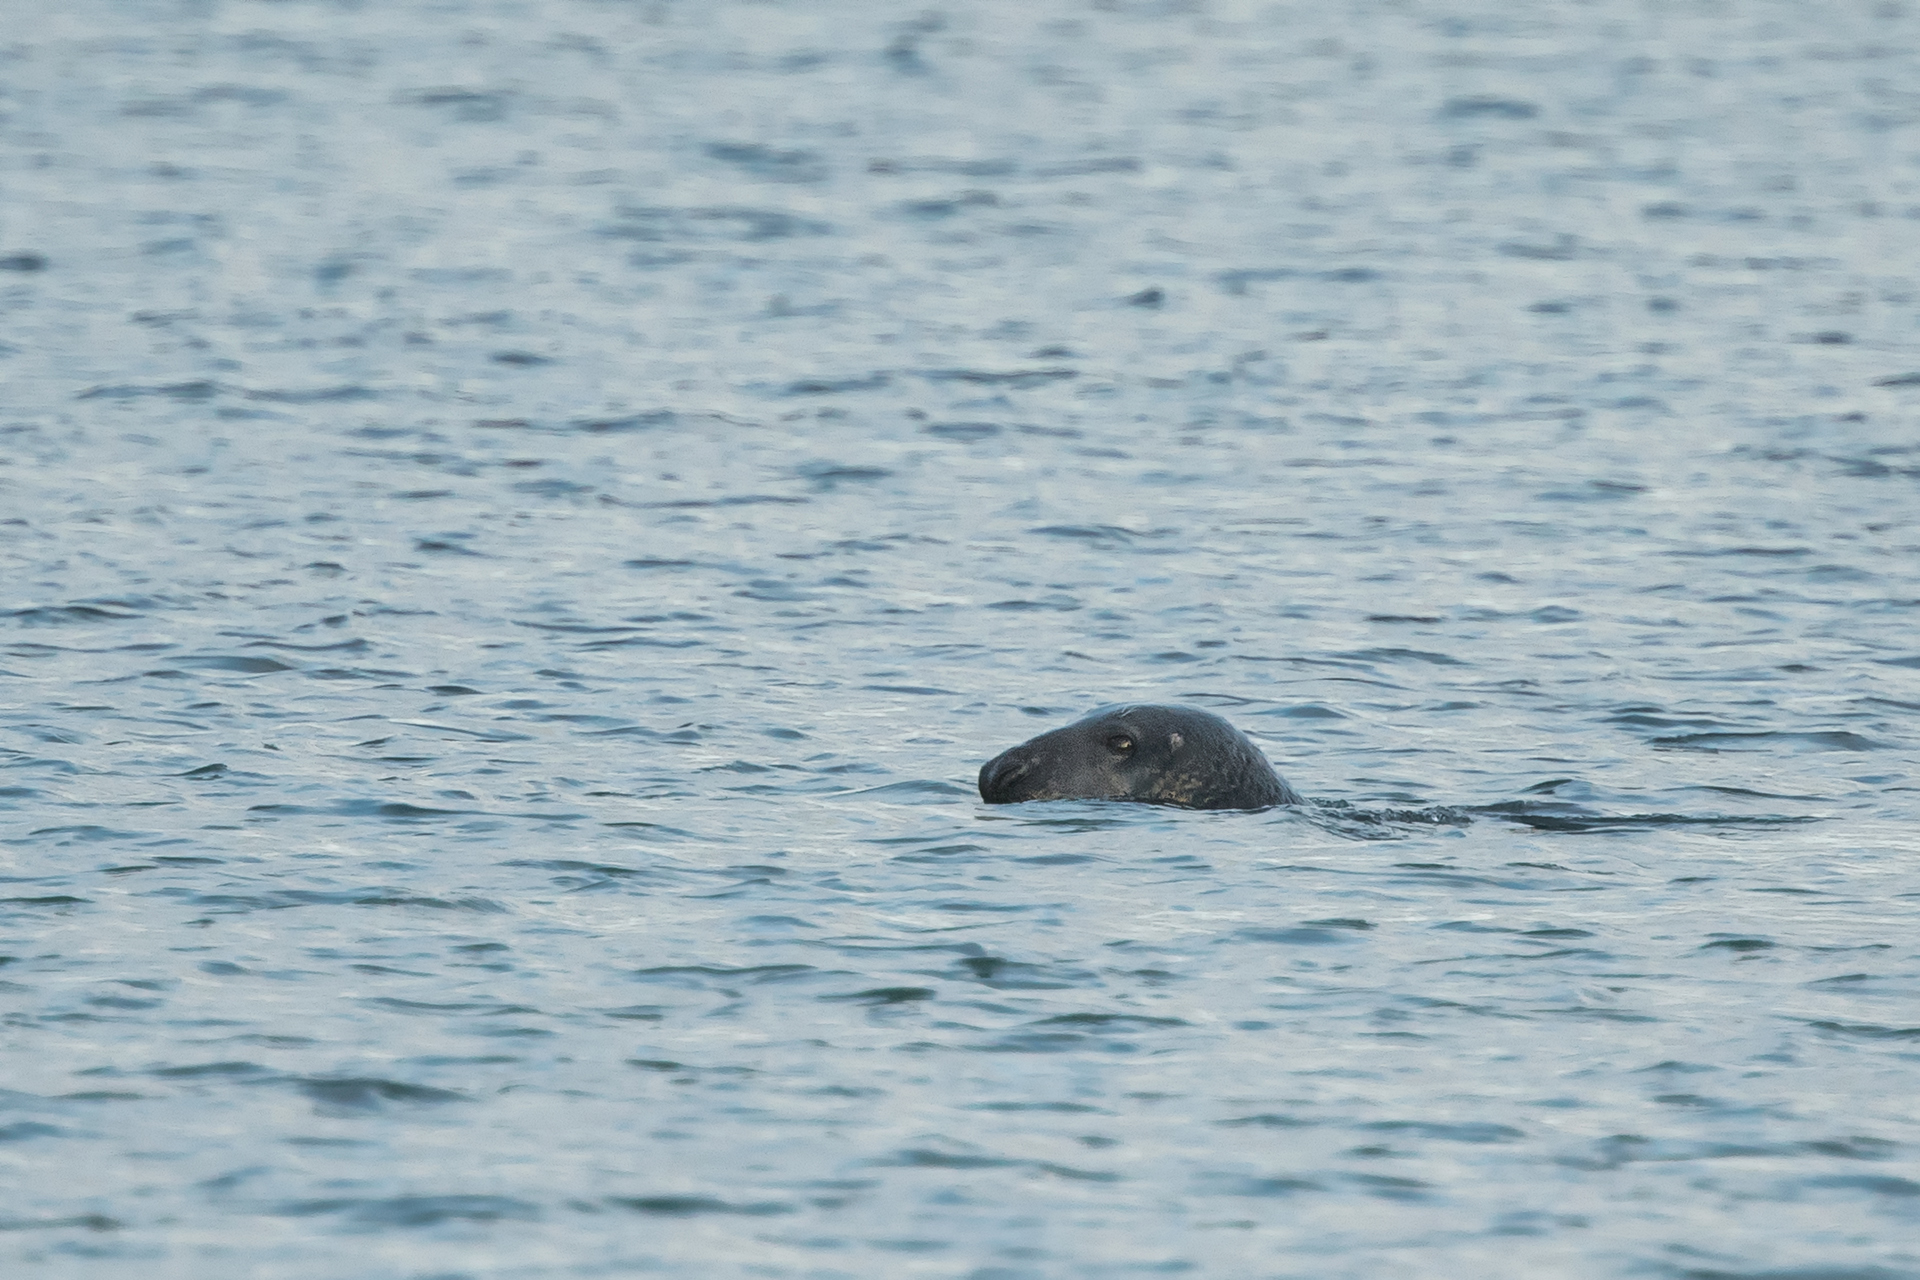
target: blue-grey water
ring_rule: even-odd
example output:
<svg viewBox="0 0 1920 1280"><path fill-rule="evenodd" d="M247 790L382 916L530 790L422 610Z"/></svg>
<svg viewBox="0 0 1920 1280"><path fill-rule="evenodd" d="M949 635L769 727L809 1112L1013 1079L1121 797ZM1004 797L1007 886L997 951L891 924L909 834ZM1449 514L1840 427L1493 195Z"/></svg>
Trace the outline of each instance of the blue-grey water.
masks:
<svg viewBox="0 0 1920 1280"><path fill-rule="evenodd" d="M1349 3L628 1L10 3L0 76L0 1275L43 1278L955 1277L1688 1277L1705 1280L1899 1280L1920 1266L1920 10L1910 3ZM1243 726L1314 806L1206 814L1107 802L986 807L973 789L980 761L1099 702L1199 703Z"/></svg>

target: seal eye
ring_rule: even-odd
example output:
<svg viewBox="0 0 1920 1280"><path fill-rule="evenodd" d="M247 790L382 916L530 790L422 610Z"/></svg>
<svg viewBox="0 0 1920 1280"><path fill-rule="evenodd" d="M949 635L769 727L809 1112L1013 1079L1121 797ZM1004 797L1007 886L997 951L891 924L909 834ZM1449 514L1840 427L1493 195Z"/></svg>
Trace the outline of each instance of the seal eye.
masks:
<svg viewBox="0 0 1920 1280"><path fill-rule="evenodd" d="M1129 754L1134 750L1135 744L1133 738L1126 734L1116 734L1106 738L1106 746L1117 754L1124 755Z"/></svg>

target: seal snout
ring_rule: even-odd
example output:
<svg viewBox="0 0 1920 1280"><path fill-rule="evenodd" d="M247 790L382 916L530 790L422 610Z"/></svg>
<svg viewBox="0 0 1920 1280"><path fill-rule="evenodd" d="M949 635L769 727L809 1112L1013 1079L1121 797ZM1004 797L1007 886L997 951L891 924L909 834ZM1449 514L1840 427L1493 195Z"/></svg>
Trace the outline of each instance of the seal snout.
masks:
<svg viewBox="0 0 1920 1280"><path fill-rule="evenodd" d="M989 803L1008 803L1022 798L1009 793L1015 784L1034 769L1036 762L1035 758L1015 748L997 756L982 766L979 777L979 789L983 800Z"/></svg>

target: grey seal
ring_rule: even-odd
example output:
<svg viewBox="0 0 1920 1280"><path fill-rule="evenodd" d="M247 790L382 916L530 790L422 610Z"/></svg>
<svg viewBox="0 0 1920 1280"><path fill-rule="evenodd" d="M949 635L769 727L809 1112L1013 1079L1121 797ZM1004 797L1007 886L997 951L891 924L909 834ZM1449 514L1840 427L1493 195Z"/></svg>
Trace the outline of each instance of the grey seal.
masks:
<svg viewBox="0 0 1920 1280"><path fill-rule="evenodd" d="M1065 799L1113 799L1204 809L1254 809L1303 803L1303 799L1274 769L1256 745L1224 718L1195 707L1159 704L1119 704L1098 708L1079 720L1011 748L984 764L979 774L981 799L992 804Z"/></svg>

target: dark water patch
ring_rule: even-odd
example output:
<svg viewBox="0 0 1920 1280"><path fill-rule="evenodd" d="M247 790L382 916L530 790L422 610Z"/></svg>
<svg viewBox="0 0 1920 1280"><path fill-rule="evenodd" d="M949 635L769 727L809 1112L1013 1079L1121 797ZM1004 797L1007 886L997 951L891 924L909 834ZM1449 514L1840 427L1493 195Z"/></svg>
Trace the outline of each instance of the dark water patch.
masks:
<svg viewBox="0 0 1920 1280"><path fill-rule="evenodd" d="M395 101L402 104L440 109L453 121L461 123L496 123L504 120L515 96L511 90L477 88L466 86L442 86L407 90L395 94Z"/></svg>
<svg viewBox="0 0 1920 1280"><path fill-rule="evenodd" d="M976 441L998 436L1004 430L1000 424L992 422L935 422L924 425L921 429L922 433L947 439L963 441Z"/></svg>
<svg viewBox="0 0 1920 1280"><path fill-rule="evenodd" d="M498 1195L446 1194L403 1196L379 1199L359 1198L322 1199L285 1202L272 1212L285 1217L344 1216L351 1227L361 1230L412 1229L433 1226L452 1221L489 1223L503 1221L537 1221L541 1215L538 1207L528 1202Z"/></svg>
<svg viewBox="0 0 1920 1280"><path fill-rule="evenodd" d="M756 177L779 182L800 183L818 183L826 180L830 172L824 156L817 152L796 149L786 150L750 143L718 142L707 145L705 152L711 158L736 167Z"/></svg>
<svg viewBox="0 0 1920 1280"><path fill-rule="evenodd" d="M867 482L886 478L896 474L893 470L879 466L819 461L801 465L795 469L795 474L804 479L811 480L824 487L831 488L841 482Z"/></svg>
<svg viewBox="0 0 1920 1280"><path fill-rule="evenodd" d="M1920 1197L1920 1183L1910 1179L1885 1175L1824 1175L1799 1180L1799 1185L1806 1188L1866 1191L1872 1194L1900 1198Z"/></svg>
<svg viewBox="0 0 1920 1280"><path fill-rule="evenodd" d="M1012 612L1039 611L1072 612L1084 608L1083 603L1077 598L1064 595L1056 595L1037 599L1014 599L992 602L984 607L992 610Z"/></svg>
<svg viewBox="0 0 1920 1280"><path fill-rule="evenodd" d="M1465 666L1470 664L1442 653L1404 648L1390 647L1337 652L1336 657L1367 664L1413 662L1442 666Z"/></svg>
<svg viewBox="0 0 1920 1280"><path fill-rule="evenodd" d="M174 383L156 384L120 384L96 386L79 394L78 399L134 400L155 397L187 403L198 403L210 400L224 390L221 384L208 380L193 380Z"/></svg>
<svg viewBox="0 0 1920 1280"><path fill-rule="evenodd" d="M1380 273L1373 268L1350 266L1328 269L1310 270L1290 267L1244 268L1218 272L1214 278L1221 291L1230 296L1248 296L1254 285L1294 280L1302 280L1340 284L1368 283L1380 279Z"/></svg>
<svg viewBox="0 0 1920 1280"><path fill-rule="evenodd" d="M305 1077L286 1080L315 1103L316 1115L349 1115L381 1112L394 1107L434 1106L468 1100L466 1095L456 1091L376 1077Z"/></svg>
<svg viewBox="0 0 1920 1280"><path fill-rule="evenodd" d="M892 384L891 375L884 373L874 373L850 377L800 379L787 384L781 394L792 396L810 396L833 395L881 390Z"/></svg>
<svg viewBox="0 0 1920 1280"><path fill-rule="evenodd" d="M1316 1127L1320 1122L1282 1113L1265 1112L1217 1121L1218 1126L1231 1128L1246 1127L1288 1129Z"/></svg>
<svg viewBox="0 0 1920 1280"><path fill-rule="evenodd" d="M1310 801L1304 816L1326 828L1362 838L1394 838L1403 833L1398 828L1465 827L1472 824L1472 810L1455 806L1433 806L1418 808L1361 806L1347 801L1316 801Z"/></svg>
<svg viewBox="0 0 1920 1280"><path fill-rule="evenodd" d="M1813 554L1815 549L1805 546L1770 546L1746 545L1705 549L1675 549L1663 553L1673 558L1755 558L1772 560L1805 557Z"/></svg>
<svg viewBox="0 0 1920 1280"><path fill-rule="evenodd" d="M1920 1027L1900 1027L1869 1023L1857 1023L1828 1020L1809 1020L1806 1025L1839 1037L1871 1041L1920 1041Z"/></svg>
<svg viewBox="0 0 1920 1280"><path fill-rule="evenodd" d="M648 243L694 243L711 242L758 243L832 234L834 229L829 223L786 210L732 206L680 208L638 206L618 209L615 220L599 229L602 236Z"/></svg>
<svg viewBox="0 0 1920 1280"><path fill-rule="evenodd" d="M465 738L493 743L531 741L534 735L497 727L489 729L476 729L434 721L397 718L389 722L393 725L458 735ZM342 802L363 809L378 803L372 801Z"/></svg>
<svg viewBox="0 0 1920 1280"><path fill-rule="evenodd" d="M769 505L780 506L796 506L809 504L810 498L788 495L743 494L704 499L685 499L633 504L643 509L682 510L718 509Z"/></svg>
<svg viewBox="0 0 1920 1280"><path fill-rule="evenodd" d="M214 654L181 656L172 660L181 666L196 669L234 672L238 674L267 674L298 669L292 665L272 658L240 655L221 655Z"/></svg>
<svg viewBox="0 0 1920 1280"><path fill-rule="evenodd" d="M1707 1140L1652 1138L1637 1134L1617 1134L1593 1141L1586 1152L1561 1157L1557 1163L1576 1169L1594 1171L1611 1170L1638 1164L1688 1163L1729 1159L1793 1157L1805 1153L1795 1144L1745 1143Z"/></svg>
<svg viewBox="0 0 1920 1280"><path fill-rule="evenodd" d="M121 1230L127 1225L124 1221L102 1214L91 1213L60 1217L38 1218L0 1218L0 1231L69 1230L84 1230L92 1232L103 1232Z"/></svg>
<svg viewBox="0 0 1920 1280"><path fill-rule="evenodd" d="M1916 1280L1920 1273L1910 1269L1892 1269L1875 1266L1826 1266L1818 1265L1732 1270L1708 1267L1680 1267L1669 1264L1659 1264L1649 1269L1651 1274L1675 1277L1679 1280Z"/></svg>
<svg viewBox="0 0 1920 1280"><path fill-rule="evenodd" d="M1323 1184L1311 1179L1286 1176L1264 1176L1210 1172L1197 1174L1194 1180L1196 1193L1203 1195L1243 1197L1267 1199L1288 1197L1307 1192L1319 1192L1327 1189Z"/></svg>
<svg viewBox="0 0 1920 1280"><path fill-rule="evenodd" d="M227 1060L207 1063L178 1066L149 1068L148 1074L163 1078L186 1079L205 1077L249 1078L276 1075L270 1069L251 1062L235 1060Z"/></svg>
<svg viewBox="0 0 1920 1280"><path fill-rule="evenodd" d="M1653 709L1643 708L1631 708L1603 717L1605 722L1641 728L1669 729L1676 728L1690 728L1719 731L1731 729L1724 721L1710 717L1683 717L1659 713Z"/></svg>
<svg viewBox="0 0 1920 1280"><path fill-rule="evenodd" d="M1365 1123L1356 1127L1363 1130L1397 1134L1477 1145L1507 1143L1522 1140L1526 1135L1520 1130L1508 1125L1489 1122L1465 1122L1453 1123L1429 1121L1394 1120Z"/></svg>
<svg viewBox="0 0 1920 1280"><path fill-rule="evenodd" d="M1529 101L1492 95L1471 95L1448 99L1439 110L1439 115L1446 120L1530 120L1540 115L1539 105Z"/></svg>
<svg viewBox="0 0 1920 1280"><path fill-rule="evenodd" d="M1137 540L1164 537L1173 531L1163 529L1141 530L1111 525L1050 525L1031 529L1027 532L1055 538L1084 542L1102 546L1128 546Z"/></svg>
<svg viewBox="0 0 1920 1280"><path fill-rule="evenodd" d="M630 1005L625 1007L596 1010L604 1016L625 1021L636 1021L657 1022L663 1020L667 1012L665 1007L657 1005ZM671 1064L677 1068L679 1064Z"/></svg>
<svg viewBox="0 0 1920 1280"><path fill-rule="evenodd" d="M1471 807L1467 812L1500 818L1539 830L1573 832L1593 832L1668 827L1717 828L1733 829L1778 827L1818 822L1824 819L1815 815L1695 815L1664 813L1615 814L1598 813L1574 804L1526 801L1512 801Z"/></svg>
<svg viewBox="0 0 1920 1280"><path fill-rule="evenodd" d="M1231 940L1295 946L1318 946L1350 943L1356 941L1354 924L1328 922L1323 926L1300 926L1288 928L1268 928L1248 927L1235 930L1230 936ZM1372 929L1371 925L1359 921L1359 929Z"/></svg>
<svg viewBox="0 0 1920 1280"><path fill-rule="evenodd" d="M850 1002L881 1006L916 1003L934 998L938 994L933 988L896 986L879 988L839 995L825 995L817 998L828 1001Z"/></svg>
<svg viewBox="0 0 1920 1280"><path fill-rule="evenodd" d="M877 1158L866 1162L873 1166L969 1171L984 1170L1025 1169L1075 1181L1098 1182L1118 1182L1121 1176L1112 1172L1086 1170L1042 1161L999 1156L969 1151L956 1151L931 1148L904 1148L889 1157Z"/></svg>
<svg viewBox="0 0 1920 1280"><path fill-rule="evenodd" d="M46 836L59 836L59 844L114 842L143 838L147 833L87 824L34 829L28 832L28 840ZM34 761L35 765L45 764L50 762ZM22 843L10 840L3 843Z"/></svg>
<svg viewBox="0 0 1920 1280"><path fill-rule="evenodd" d="M394 997L367 997L360 1002L368 1006L407 1014L428 1015L440 1015L453 1014L489 1017L511 1014L538 1013L530 1007L489 1001L475 1002L437 1003L408 1000ZM363 970L368 966L355 966Z"/></svg>
<svg viewBox="0 0 1920 1280"><path fill-rule="evenodd" d="M566 887L579 887L606 882L638 880L668 882L684 879L684 874L656 868L643 868L568 859L513 859L502 862L502 866L528 868L562 873L555 881Z"/></svg>
<svg viewBox="0 0 1920 1280"><path fill-rule="evenodd" d="M1006 991L1029 990L1062 990L1085 986L1097 981L1097 975L1076 965L1062 964L1041 965L988 954L977 954L962 957L940 975L956 980L974 982L991 989Z"/></svg>
<svg viewBox="0 0 1920 1280"><path fill-rule="evenodd" d="M1131 1014L1082 1012L1054 1016L1038 1020L1028 1025L1039 1026L1134 1027L1145 1028L1190 1026L1184 1019Z"/></svg>
<svg viewBox="0 0 1920 1280"><path fill-rule="evenodd" d="M275 804L249 806L248 812L284 816L322 814L338 816L378 818L396 822L472 816L476 811L429 808L404 802L385 802L369 800L344 800L321 806L303 806ZM382 757L403 761L431 759L429 757Z"/></svg>
<svg viewBox="0 0 1920 1280"><path fill-rule="evenodd" d="M366 652L374 646L365 639L355 638L328 644L319 644L309 645L266 639L249 641L245 647L264 647L297 652Z"/></svg>
<svg viewBox="0 0 1920 1280"><path fill-rule="evenodd" d="M138 616L132 613L118 612L89 605L70 605L66 606L40 606L0 612L0 619L13 621L23 626L71 625L131 620Z"/></svg>
<svg viewBox="0 0 1920 1280"><path fill-rule="evenodd" d="M756 985L791 981L807 976L825 976L828 972L805 964L774 964L770 965L737 967L705 965L660 966L632 971L630 976L639 981L700 989L711 987L716 983Z"/></svg>
<svg viewBox="0 0 1920 1280"><path fill-rule="evenodd" d="M1020 167L1016 161L1008 159L972 159L937 157L917 157L905 159L878 159L868 162L868 172L883 175L926 173L950 174L971 177L1001 177L1014 175Z"/></svg>
<svg viewBox="0 0 1920 1280"><path fill-rule="evenodd" d="M1776 745L1798 750L1860 752L1883 749L1888 745L1850 731L1798 731L1714 732L1667 736L1651 739L1652 746L1710 752L1754 750Z"/></svg>
<svg viewBox="0 0 1920 1280"><path fill-rule="evenodd" d="M409 907L440 911L500 914L509 909L497 901L479 897L445 898L414 894L387 887L368 887L357 889L324 891L291 889L247 894L235 893L202 893L193 895L189 901L220 914L335 906L386 906Z"/></svg>
<svg viewBox="0 0 1920 1280"><path fill-rule="evenodd" d="M434 537L422 538L414 540L414 550L429 554L455 555L481 557L487 554L465 544L472 535L464 533L450 533Z"/></svg>
<svg viewBox="0 0 1920 1280"><path fill-rule="evenodd" d="M1120 156L1102 156L1036 166L1031 171L1035 178L1047 178L1094 175L1108 173L1132 173L1141 170L1141 163L1136 157Z"/></svg>
<svg viewBox="0 0 1920 1280"><path fill-rule="evenodd" d="M933 383L956 382L987 386L997 386L1013 389L1028 389L1079 377L1078 370L1059 367L1046 367L1030 369L994 371L964 368L919 370L919 376Z"/></svg>
<svg viewBox="0 0 1920 1280"><path fill-rule="evenodd" d="M948 197L905 201L896 206L899 212L906 217L930 221L943 221L970 209L999 207L1001 202L992 191L970 190Z"/></svg>
<svg viewBox="0 0 1920 1280"><path fill-rule="evenodd" d="M709 1215L757 1217L775 1216L796 1212L797 1206L781 1201L728 1201L709 1196L687 1195L655 1195L651 1196L608 1196L602 1202L612 1207L652 1217L685 1218Z"/></svg>
<svg viewBox="0 0 1920 1280"><path fill-rule="evenodd" d="M974 1051L990 1054L1021 1054L1040 1055L1093 1053L1098 1054L1129 1055L1140 1052L1140 1046L1130 1039L1076 1030L1049 1030L1030 1029L1010 1032L969 1046Z"/></svg>
<svg viewBox="0 0 1920 1280"><path fill-rule="evenodd" d="M318 404L371 400L379 398L381 393L365 386L355 385L339 385L313 388L272 388L248 390L243 393L246 400L299 405Z"/></svg>
<svg viewBox="0 0 1920 1280"><path fill-rule="evenodd" d="M570 421L568 425L571 430L597 435L629 433L670 426L678 422L680 415L669 409L657 409L612 417L581 418Z"/></svg>

